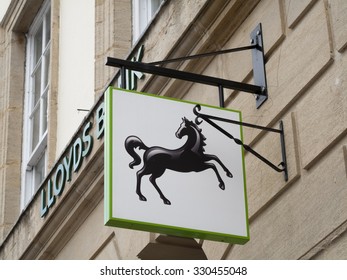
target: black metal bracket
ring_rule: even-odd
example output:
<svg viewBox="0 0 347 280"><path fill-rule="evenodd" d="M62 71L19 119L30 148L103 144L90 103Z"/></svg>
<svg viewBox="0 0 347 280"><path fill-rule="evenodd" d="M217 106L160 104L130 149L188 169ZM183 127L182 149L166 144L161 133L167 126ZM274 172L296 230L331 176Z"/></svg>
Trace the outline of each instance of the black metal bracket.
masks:
<svg viewBox="0 0 347 280"><path fill-rule="evenodd" d="M260 86L252 85L224 79L182 71L155 66L147 63L137 62L130 61L116 58L107 57L106 65L121 68L121 74L122 88L125 83L126 76L124 71L127 69L157 75L194 82L219 87L227 88L246 92L256 94L263 95L264 88Z"/></svg>
<svg viewBox="0 0 347 280"><path fill-rule="evenodd" d="M126 69L136 71L157 75L194 82L218 87L219 97L219 105L224 108L224 88L232 89L238 91L246 92L256 94L256 107L259 108L267 99L267 89L265 65L262 30L261 24L260 22L250 35L251 41L251 45L242 47L189 56L170 59L148 63L137 62L108 57L107 59L106 65L120 68L121 80L121 84L122 88L125 88L126 82ZM204 57L236 52L244 51L247 50L252 50L252 55L253 67L254 85L208 76L182 71L156 66L154 65L160 65L175 62L200 58Z"/></svg>
<svg viewBox="0 0 347 280"><path fill-rule="evenodd" d="M265 65L265 60L263 44L262 27L260 22L257 27L251 32L250 39L251 44L256 46L256 48L252 48L252 52L253 74L254 84L263 87L263 95L256 95L256 107L258 108L266 101L268 97L267 88L267 83Z"/></svg>
<svg viewBox="0 0 347 280"><path fill-rule="evenodd" d="M273 169L278 172L284 172L284 177L285 181L288 181L288 173L287 164L284 134L283 123L284 122L280 121L280 128L278 129L271 128L252 124L223 118L218 117L200 113L201 107L200 105L196 105L193 110L193 111L196 116L195 122L199 125L202 121L198 119L202 119L232 140L237 144L243 146L245 150L251 153ZM249 146L243 143L241 140L234 137L228 132L212 121L213 120L230 123L242 126L253 127L251 128L259 129L280 134L281 151L282 155L282 160L277 166L264 157L254 150Z"/></svg>

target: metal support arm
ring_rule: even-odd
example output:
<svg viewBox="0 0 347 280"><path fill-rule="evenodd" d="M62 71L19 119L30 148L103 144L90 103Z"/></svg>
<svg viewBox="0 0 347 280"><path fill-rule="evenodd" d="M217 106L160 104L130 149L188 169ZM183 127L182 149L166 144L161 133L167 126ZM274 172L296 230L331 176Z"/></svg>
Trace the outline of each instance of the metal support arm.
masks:
<svg viewBox="0 0 347 280"><path fill-rule="evenodd" d="M259 108L268 98L267 88L263 42L262 27L260 22L250 34L250 39L251 45L247 46L199 54L183 57L181 57L148 63L142 63L108 57L107 60L106 65L121 68L121 84L123 88L125 88L126 80L125 73L125 69L147 73L193 82L214 86L218 87L219 93L219 103L221 107L224 107L224 88L251 93L256 95L256 107ZM194 59L236 52L244 51L251 50L252 54L254 85L198 74L161 67L154 66L169 63Z"/></svg>
<svg viewBox="0 0 347 280"><path fill-rule="evenodd" d="M205 121L212 126L232 140L237 144L243 146L245 150L251 153L273 169L278 172L284 172L284 177L285 181L288 181L288 175L286 155L284 138L283 121L280 122L280 129L276 129L265 127L243 122L236 121L218 117L200 113L201 107L200 105L196 105L193 110L193 111L196 116L195 123L199 124L202 122L199 118ZM250 127L280 134L281 147L282 157L282 161L277 166L264 157L254 150L249 146L243 143L241 140L234 137L229 133L211 120L215 120L234 124L244 126ZM277 167L282 165L282 168Z"/></svg>
<svg viewBox="0 0 347 280"><path fill-rule="evenodd" d="M163 76L171 78L179 79L213 86L222 87L255 94L259 95L263 95L264 89L263 87L249 84L242 83L234 81L208 76L193 73L160 67L151 65L146 63L136 62L115 58L107 57L106 65L116 67L122 68L123 67L127 69L132 70Z"/></svg>

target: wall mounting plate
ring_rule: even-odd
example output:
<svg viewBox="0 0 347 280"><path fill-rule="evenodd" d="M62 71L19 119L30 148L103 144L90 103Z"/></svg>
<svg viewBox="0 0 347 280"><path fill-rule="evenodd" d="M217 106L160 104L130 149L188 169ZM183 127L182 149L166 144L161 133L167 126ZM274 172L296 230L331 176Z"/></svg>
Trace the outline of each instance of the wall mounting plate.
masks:
<svg viewBox="0 0 347 280"><path fill-rule="evenodd" d="M263 95L256 94L256 105L257 109L267 100L268 96L266 75L265 64L264 49L263 45L262 26L260 22L250 34L250 40L251 44L257 46L252 49L253 74L254 84L262 87L263 91L262 90Z"/></svg>

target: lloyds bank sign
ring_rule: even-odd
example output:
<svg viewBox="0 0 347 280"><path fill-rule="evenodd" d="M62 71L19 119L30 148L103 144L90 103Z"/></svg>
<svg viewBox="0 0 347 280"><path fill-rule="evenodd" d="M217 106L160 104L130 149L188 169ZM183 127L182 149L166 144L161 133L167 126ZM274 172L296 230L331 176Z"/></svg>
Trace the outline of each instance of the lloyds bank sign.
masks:
<svg viewBox="0 0 347 280"><path fill-rule="evenodd" d="M66 150L65 155L54 167L41 191L41 198L40 209L41 217L46 216L50 208L52 208L58 197L63 194L66 183L71 181L74 173L78 173L85 159L93 150L93 144L95 139L99 141L103 138L104 130L104 103L102 102L91 114L90 116L82 127L79 134L78 133ZM91 121L93 118L94 122Z"/></svg>

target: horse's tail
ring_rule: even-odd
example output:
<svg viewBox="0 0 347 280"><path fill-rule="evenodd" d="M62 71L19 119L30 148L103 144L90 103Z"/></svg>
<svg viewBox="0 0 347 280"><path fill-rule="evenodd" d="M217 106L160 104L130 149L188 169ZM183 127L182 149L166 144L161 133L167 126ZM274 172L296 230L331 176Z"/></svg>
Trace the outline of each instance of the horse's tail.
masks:
<svg viewBox="0 0 347 280"><path fill-rule="evenodd" d="M129 162L129 166L131 169L135 166L140 164L141 163L141 159L139 155L136 153L135 148L137 148L147 150L148 148L142 141L141 139L136 136L128 136L125 141L125 147L127 152L132 156L134 160L130 163Z"/></svg>

